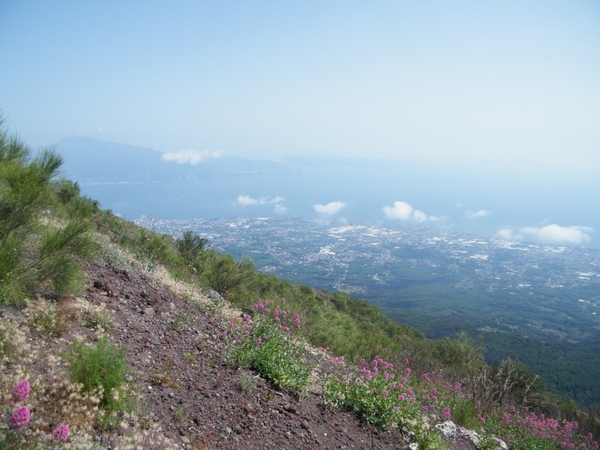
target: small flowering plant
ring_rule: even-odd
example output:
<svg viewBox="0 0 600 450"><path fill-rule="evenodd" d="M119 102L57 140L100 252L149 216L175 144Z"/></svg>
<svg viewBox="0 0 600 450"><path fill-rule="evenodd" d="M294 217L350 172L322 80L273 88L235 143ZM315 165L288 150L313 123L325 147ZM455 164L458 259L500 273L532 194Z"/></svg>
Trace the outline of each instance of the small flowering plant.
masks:
<svg viewBox="0 0 600 450"><path fill-rule="evenodd" d="M13 391L12 396L10 403L11 406L14 406L19 403L23 402L29 398L30 390L30 386L28 380L23 380L18 383Z"/></svg>
<svg viewBox="0 0 600 450"><path fill-rule="evenodd" d="M30 421L31 417L29 408L26 406L21 406L13 413L9 421L9 425L11 429L17 432L23 432L24 428Z"/></svg>
<svg viewBox="0 0 600 450"><path fill-rule="evenodd" d="M504 410L496 411L480 419L484 424L486 431L497 436L508 444L510 448L550 450L569 449L593 450L599 448L599 444L591 433L584 435L579 432L579 426L577 422L560 421L547 417L543 414L538 415L526 409L520 410L513 406L505 405Z"/></svg>
<svg viewBox="0 0 600 450"><path fill-rule="evenodd" d="M58 443L63 442L68 440L70 433L69 427L67 425L63 424L56 428L53 432L51 438L53 443Z"/></svg>
<svg viewBox="0 0 600 450"><path fill-rule="evenodd" d="M31 414L30 410L26 405L18 405L29 398L30 390L30 386L28 380L23 380L18 383L13 391L9 405L16 408L11 413L9 412L10 417L7 424L0 425L0 449L9 448L18 448L22 442L23 438L22 434L31 419Z"/></svg>
<svg viewBox="0 0 600 450"><path fill-rule="evenodd" d="M369 364L362 358L358 365L352 368L346 368L342 359L330 358L329 363L336 367L333 372L325 383L324 396L325 403L338 407L343 407L354 411L368 423L378 426L386 426L394 423L401 426L407 422L415 420L419 415L421 407L411 386L411 371L409 367L397 367L377 356Z"/></svg>
<svg viewBox="0 0 600 450"><path fill-rule="evenodd" d="M353 410L368 423L383 427L394 424L408 431L418 431L415 427L415 423L422 421L432 424L452 419L451 396L462 395L460 385L452 385L445 383L441 374L432 373L414 374L409 365L409 360L391 357L387 361L377 356L369 363L363 359L354 367L348 367L339 359L329 358L333 369L324 386L324 401L328 404Z"/></svg>
<svg viewBox="0 0 600 450"><path fill-rule="evenodd" d="M30 391L30 384L26 379L18 382L12 393L9 404L12 408L16 407L12 413L9 412L10 417L7 424L0 424L0 449L24 448L27 442L27 438L24 433L31 420L31 412L29 407L21 404L29 399ZM69 427L64 424L56 428L51 435L51 439L52 443L57 444L68 440L70 433Z"/></svg>
<svg viewBox="0 0 600 450"><path fill-rule="evenodd" d="M305 394L308 388L311 369L305 362L306 351L296 339L302 328L301 321L305 313L296 313L280 308L286 303L284 298L277 305L272 301L265 302L259 301L255 303L254 309L257 313L257 318L244 315L244 324L241 330L234 330L232 326L224 334L230 341L230 347L228 357L230 363L247 366L256 371L263 377L279 387L290 390L301 396Z"/></svg>

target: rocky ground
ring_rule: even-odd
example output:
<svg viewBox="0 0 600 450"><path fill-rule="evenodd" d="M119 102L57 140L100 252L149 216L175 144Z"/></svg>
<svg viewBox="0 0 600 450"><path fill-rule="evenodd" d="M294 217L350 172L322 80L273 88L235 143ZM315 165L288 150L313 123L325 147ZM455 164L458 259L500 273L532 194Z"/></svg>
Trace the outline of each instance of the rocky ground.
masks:
<svg viewBox="0 0 600 450"><path fill-rule="evenodd" d="M146 404L144 414L147 419L161 424L168 438L186 448L277 449L356 449L360 448L395 449L409 448L399 431L386 431L363 425L354 414L325 407L315 392L299 400L289 393L277 391L253 372L225 365L226 343L223 333L227 325L227 319L146 280L133 272L119 271L88 264L89 288L85 296L95 304L103 303L113 312L114 322L112 333L114 341L124 346L132 369L132 376L145 394Z"/></svg>
<svg viewBox="0 0 600 450"><path fill-rule="evenodd" d="M382 430L362 423L354 414L325 406L315 391L300 400L286 392L279 391L251 371L225 365L227 343L223 334L228 322L235 319L236 312L228 311L229 319L219 313L217 306L211 313L212 302L199 304L154 283L150 283L135 272L120 270L89 264L86 268L89 278L89 287L84 297L93 304L105 304L113 313L114 323L112 330L113 339L125 347L133 378L144 394L144 416L150 421L160 424L169 439L184 448L215 449L408 449L407 438L397 430ZM452 446L458 448L476 448L466 439L456 439Z"/></svg>
<svg viewBox="0 0 600 450"><path fill-rule="evenodd" d="M119 449L125 441L139 443L126 448L162 449L166 448L207 449L409 449L410 438L396 429L380 429L361 422L355 414L323 405L319 391L321 387L317 369L309 395L298 400L293 394L276 389L254 372L226 364L227 338L224 333L230 323L241 322L241 312L230 307L226 302L209 298L190 286L174 281L161 267L153 271L104 261L84 264L88 280L86 291L77 299L62 299L58 306L63 322L69 324L58 333L49 333L38 326L30 327L41 301L33 302L22 313L11 308L0 311L1 315L28 330L26 349L30 349L28 375L18 375L16 367L7 362L2 370L7 370L4 384L26 377L41 379L37 386L50 386L68 397L63 358L50 357L68 351L73 340L94 341L102 335L101 327L90 327L81 316L81 308L109 311L110 325L106 327L110 341L123 346L131 370L128 376L136 394L136 417L122 423L118 427L86 432L95 443L89 448ZM452 449L477 449L465 436L447 441ZM65 417L65 412L58 411L40 428L47 434ZM323 372L327 369L326 354L311 350L313 362ZM48 366L48 357L59 365L59 369ZM68 424L76 421L77 413L72 412ZM74 441L69 448L80 448ZM146 436L139 441L134 436Z"/></svg>

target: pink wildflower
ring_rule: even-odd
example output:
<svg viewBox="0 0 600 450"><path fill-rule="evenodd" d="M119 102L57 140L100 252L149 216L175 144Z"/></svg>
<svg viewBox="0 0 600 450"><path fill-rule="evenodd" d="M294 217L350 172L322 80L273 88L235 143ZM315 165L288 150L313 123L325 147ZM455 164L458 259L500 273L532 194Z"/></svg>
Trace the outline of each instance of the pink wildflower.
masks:
<svg viewBox="0 0 600 450"><path fill-rule="evenodd" d="M407 375L410 375L411 371L411 369L407 367L407 368L404 369L404 373Z"/></svg>
<svg viewBox="0 0 600 450"><path fill-rule="evenodd" d="M13 406L29 398L30 386L27 380L21 380L16 386L12 394L12 398L10 402L11 406Z"/></svg>
<svg viewBox="0 0 600 450"><path fill-rule="evenodd" d="M388 392L387 390L383 390L382 392L382 396L386 397L388 396Z"/></svg>
<svg viewBox="0 0 600 450"><path fill-rule="evenodd" d="M285 298L281 298L281 304L285 304L286 300Z"/></svg>
<svg viewBox="0 0 600 450"><path fill-rule="evenodd" d="M257 345L261 345L262 341L260 338L258 338L255 340L255 344Z"/></svg>
<svg viewBox="0 0 600 450"><path fill-rule="evenodd" d="M69 437L70 433L70 431L67 425L63 424L58 427L53 431L52 436L52 442L55 443L67 441Z"/></svg>
<svg viewBox="0 0 600 450"><path fill-rule="evenodd" d="M444 420L450 420L451 418L451 411L449 407L445 407L442 413Z"/></svg>
<svg viewBox="0 0 600 450"><path fill-rule="evenodd" d="M29 423L30 419L30 411L26 406L22 406L15 411L11 417L9 421L10 427L14 429L18 432L21 432L24 428L25 425Z"/></svg>

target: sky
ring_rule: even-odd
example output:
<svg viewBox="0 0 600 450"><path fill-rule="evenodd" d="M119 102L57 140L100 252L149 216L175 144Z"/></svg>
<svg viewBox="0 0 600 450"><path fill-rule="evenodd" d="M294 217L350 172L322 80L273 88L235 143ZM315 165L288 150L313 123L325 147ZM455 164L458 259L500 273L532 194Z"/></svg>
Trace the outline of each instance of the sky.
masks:
<svg viewBox="0 0 600 450"><path fill-rule="evenodd" d="M67 136L85 136L172 152L191 150L252 158L280 158L290 155L309 155L403 159L434 164L513 164L564 169L573 174L600 170L600 2L596 0L438 1L168 1L65 1L1 0L0 5L0 42L3 68L0 72L0 106L9 127L32 147L50 145Z"/></svg>

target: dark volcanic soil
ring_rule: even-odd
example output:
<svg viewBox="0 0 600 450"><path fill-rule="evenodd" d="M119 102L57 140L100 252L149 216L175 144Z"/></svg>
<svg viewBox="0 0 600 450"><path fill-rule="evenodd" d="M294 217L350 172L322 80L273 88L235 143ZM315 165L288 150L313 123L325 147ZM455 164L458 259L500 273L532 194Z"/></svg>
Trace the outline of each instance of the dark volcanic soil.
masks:
<svg viewBox="0 0 600 450"><path fill-rule="evenodd" d="M315 392L300 400L285 392L278 391L252 371L228 366L224 362L227 344L223 332L227 325L226 319L186 300L155 284L151 284L135 272L120 271L88 264L89 287L85 297L94 304L106 304L114 315L113 340L125 347L133 378L144 395L145 410L143 416L146 420L160 424L169 438L183 448L212 449L408 449L406 438L397 430L382 430L362 423L354 414L325 406ZM470 442L456 442L452 447L464 449L475 448Z"/></svg>

